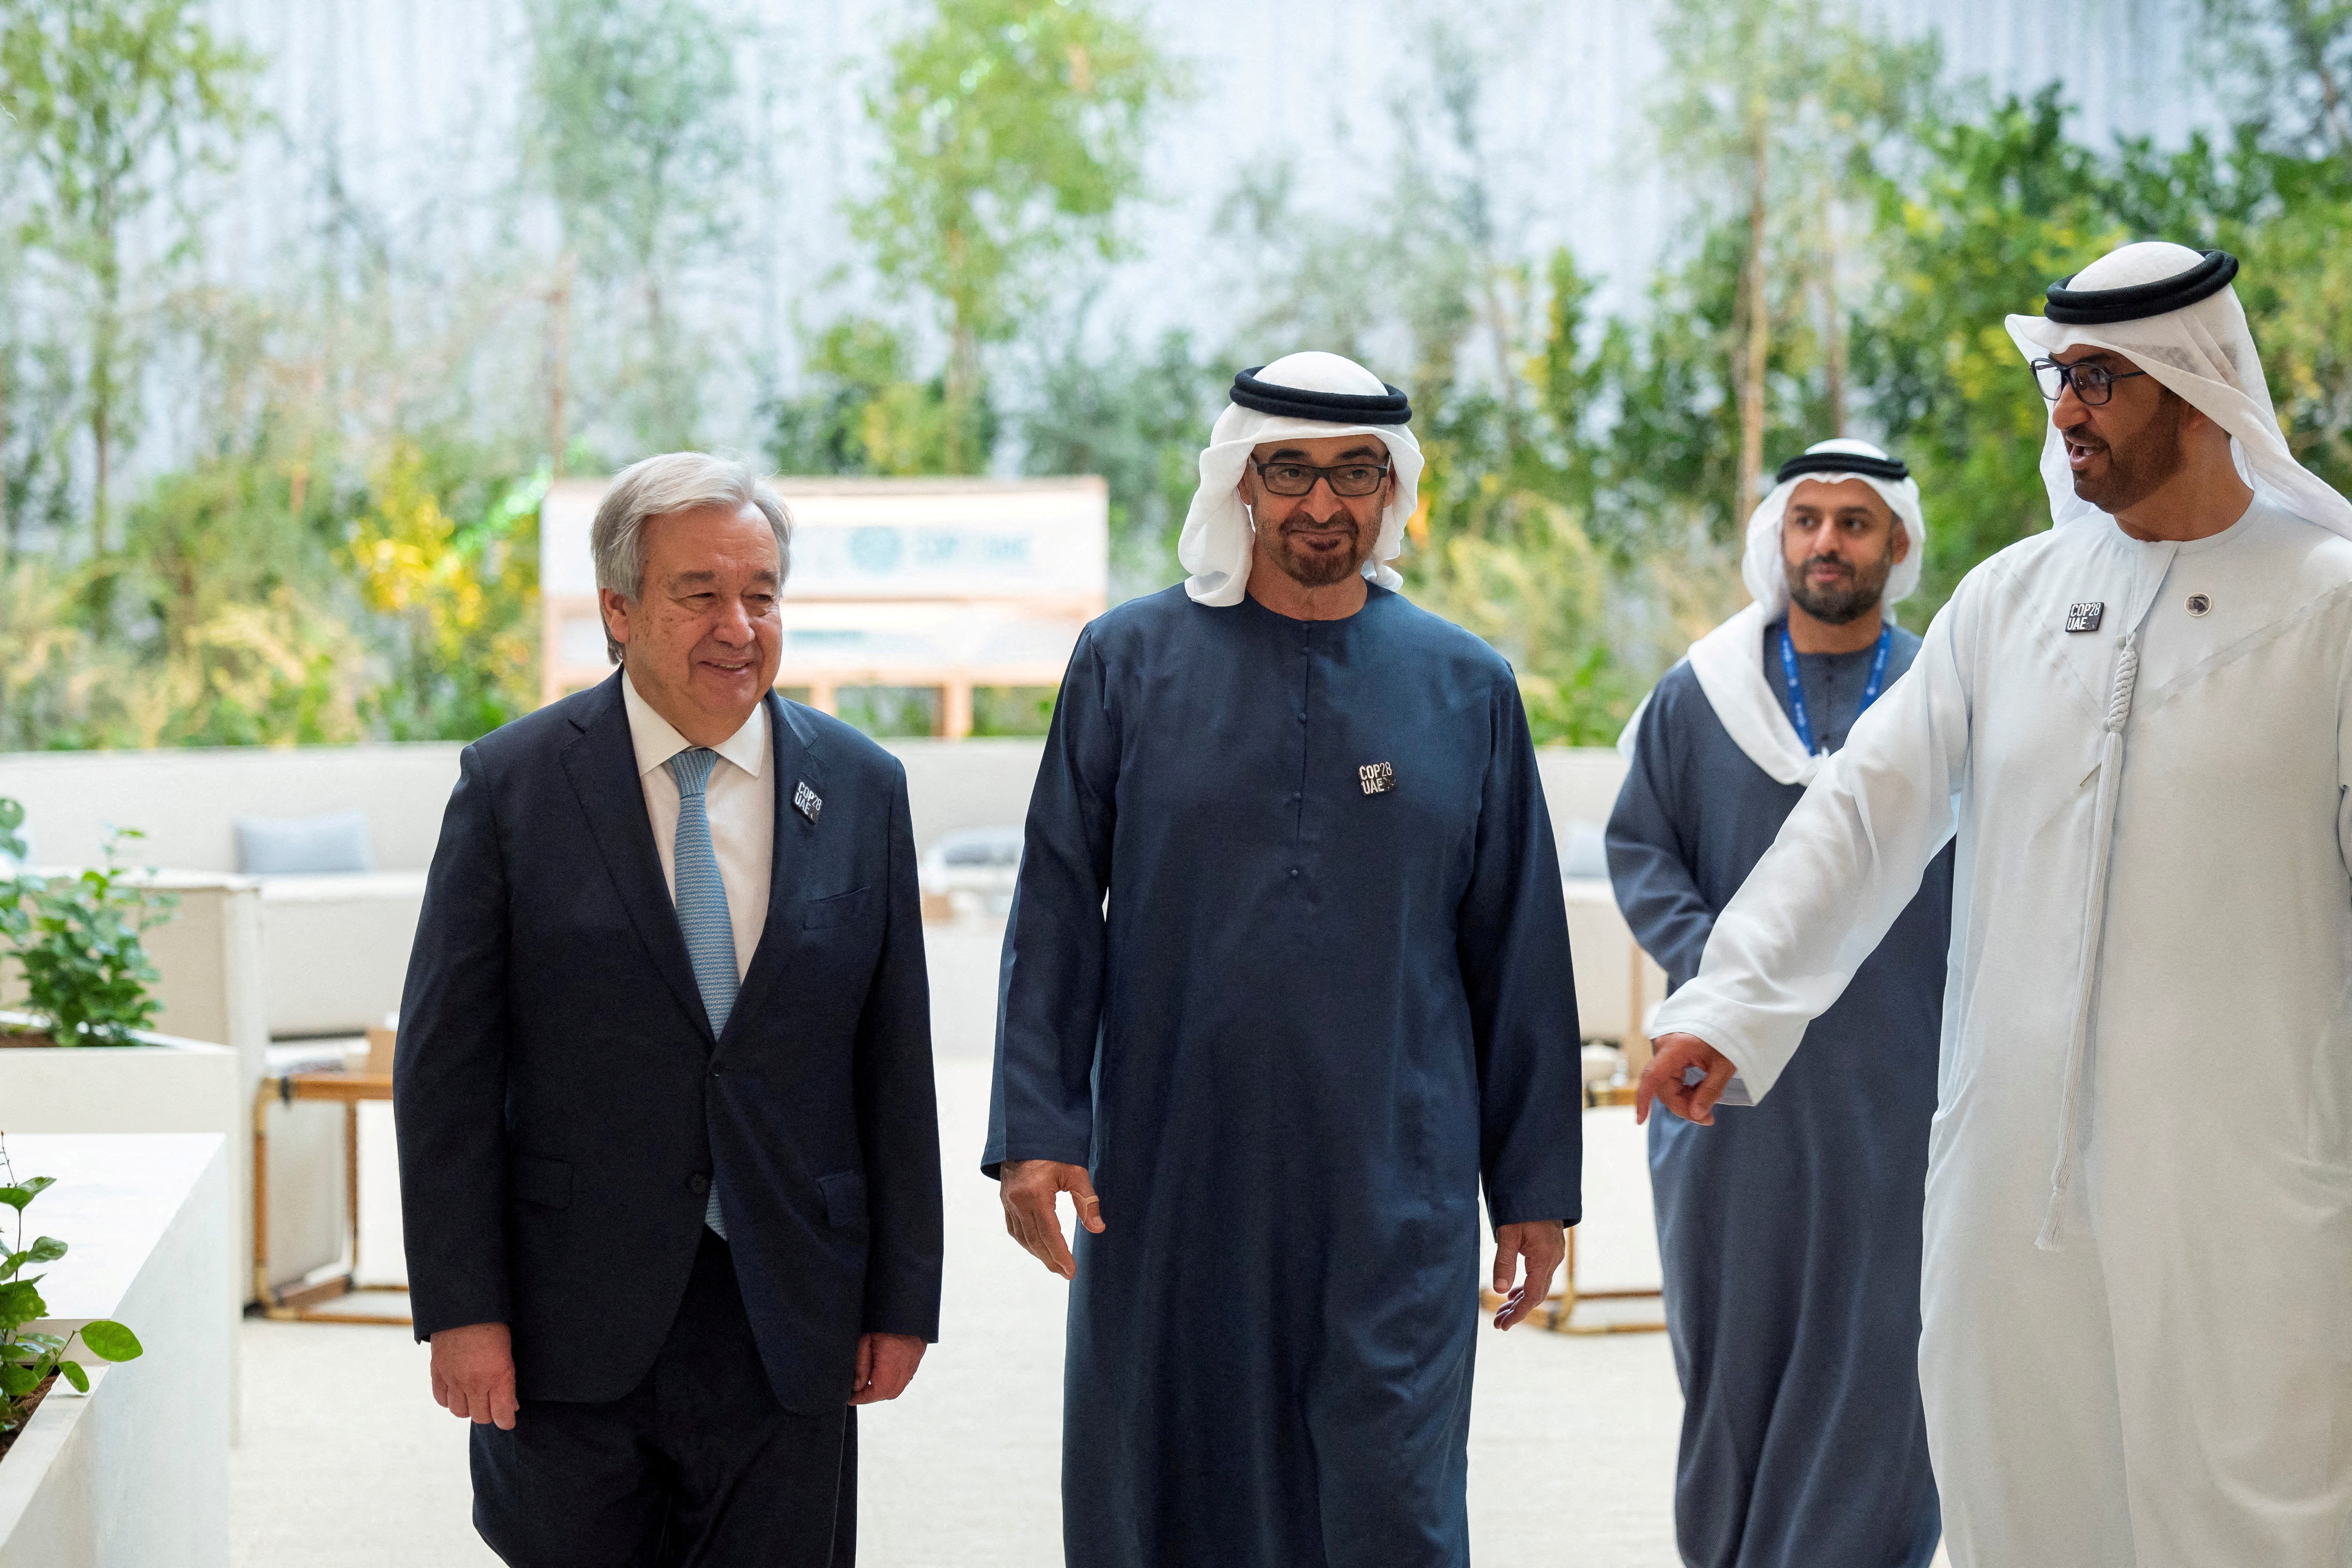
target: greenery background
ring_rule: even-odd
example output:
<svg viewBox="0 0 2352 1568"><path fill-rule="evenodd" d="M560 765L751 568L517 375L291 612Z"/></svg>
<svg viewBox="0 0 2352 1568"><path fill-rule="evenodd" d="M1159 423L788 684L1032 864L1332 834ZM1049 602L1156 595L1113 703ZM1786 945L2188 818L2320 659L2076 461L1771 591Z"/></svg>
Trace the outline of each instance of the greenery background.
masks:
<svg viewBox="0 0 2352 1568"><path fill-rule="evenodd" d="M862 103L877 154L848 215L871 295L863 307L804 322L803 373L763 405L764 456L791 474L1100 473L1109 481L1117 594L1165 585L1203 432L1236 365L1299 345L1358 353L1411 389L1429 466L1404 566L1415 598L1490 638L1515 661L1540 739L1605 743L1665 662L1739 600L1735 533L1763 469L1818 436L1843 429L1883 438L1920 473L1932 523L1927 588L1903 613L1920 625L1982 557L2047 522L2035 466L2044 410L2000 323L2103 248L2145 236L2231 247L2289 441L2331 483L2352 481L2352 0L2200 0L2201 60L2230 122L2178 145L2080 140L2061 88L2005 97L1948 72L1933 41L1891 41L1830 0L1664 0L1645 157L1688 199L1672 250L1632 310L1604 313L1597 279L1573 249L1517 243L1478 107L1493 63L1458 29L1433 21L1402 50L1412 79L1391 105L1397 150L1336 217L1300 199L1293 170L1261 168L1224 195L1216 237L1252 282L1216 342L1178 331L1143 342L1088 320L1092 282L1127 260L1154 130L1197 86L1136 8L1108 0L929 0L878 52ZM270 130L255 94L266 60L208 28L194 0L0 0L0 749L474 737L536 701L536 504L551 479L708 439L705 388L727 361L678 303L740 238L719 193L747 154L728 114L746 91L727 17L693 0L526 0L525 107L510 154L512 208L539 216L420 279L361 206L334 203L289 279L240 289L204 268L204 192ZM169 472L130 469L158 363L197 437ZM854 715L879 731L922 727L929 708L911 694L874 691ZM988 693L983 731L1034 731L1051 693Z"/></svg>

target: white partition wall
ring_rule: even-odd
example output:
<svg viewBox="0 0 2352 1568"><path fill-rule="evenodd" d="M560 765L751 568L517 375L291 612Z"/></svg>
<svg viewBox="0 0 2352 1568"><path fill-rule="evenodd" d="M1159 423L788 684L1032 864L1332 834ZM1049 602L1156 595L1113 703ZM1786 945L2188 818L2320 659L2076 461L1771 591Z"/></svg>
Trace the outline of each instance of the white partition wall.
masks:
<svg viewBox="0 0 2352 1568"><path fill-rule="evenodd" d="M69 1254L49 1268L39 1287L53 1316L42 1326L59 1333L100 1317L126 1322L142 1341L145 1355L113 1367L83 1358L93 1377L87 1396L57 1383L0 1466L0 1568L225 1568L228 1561L227 1499L234 1319L223 1307L217 1275L230 1246L228 1160L217 1135L14 1135L5 1140L17 1175L58 1179L26 1211L26 1240L37 1231L67 1240Z"/></svg>

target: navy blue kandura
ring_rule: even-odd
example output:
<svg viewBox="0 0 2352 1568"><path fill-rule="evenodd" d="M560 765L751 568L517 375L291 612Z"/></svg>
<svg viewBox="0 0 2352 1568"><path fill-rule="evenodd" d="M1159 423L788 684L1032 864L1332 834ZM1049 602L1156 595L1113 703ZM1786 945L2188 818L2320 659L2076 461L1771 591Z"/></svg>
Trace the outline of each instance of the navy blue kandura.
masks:
<svg viewBox="0 0 2352 1568"><path fill-rule="evenodd" d="M1066 1363L1064 1534L1071 1568L1192 1564L1231 1568L1455 1568L1469 1562L1465 1479L1480 1257L1477 1201L1482 1179L1494 1224L1578 1218L1580 1159L1578 1037L1562 889L1529 734L1509 666L1476 638L1375 586L1361 612L1339 622L1297 622L1254 602L1207 607L1173 589L1118 607L1086 629L1066 678L1035 790L1006 942L992 1127L983 1163L1037 1158L1089 1165L1108 1231L1078 1236Z"/></svg>
<svg viewBox="0 0 2352 1568"><path fill-rule="evenodd" d="M1918 892L1837 1004L1807 1029L1804 1046L1759 1106L1717 1110L1714 1127L1695 1127L1664 1111L1651 1118L1650 1157L1670 1336L1685 1401L1675 1497L1678 1546L1689 1568L1927 1568L1941 1532L1916 1373L1924 1185L1937 1076L1953 868L1949 846L1930 865ZM1804 790L1774 781L1731 740L1686 662L1661 679L1640 721L1631 766L1606 833L1612 887L1634 934L1678 988L1696 974L1716 917L1769 848ZM1839 750L1855 720L1874 655L1798 656L1805 699L1822 744ZM1910 667L1920 639L1898 629L1889 656L1888 684ZM1775 626L1761 650L1784 713Z"/></svg>

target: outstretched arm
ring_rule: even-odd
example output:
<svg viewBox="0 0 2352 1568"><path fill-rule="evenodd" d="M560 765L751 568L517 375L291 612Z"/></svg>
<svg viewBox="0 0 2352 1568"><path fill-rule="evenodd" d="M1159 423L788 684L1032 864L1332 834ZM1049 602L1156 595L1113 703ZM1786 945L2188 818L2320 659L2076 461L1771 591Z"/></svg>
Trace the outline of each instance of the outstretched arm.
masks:
<svg viewBox="0 0 2352 1568"><path fill-rule="evenodd" d="M1984 582L1974 574L1931 626L1915 663L1857 722L1844 749L1827 765L1714 926L1699 974L1661 1005L1655 1021L1662 1049L1644 1076L1643 1089L1693 1120L1705 1121L1718 1094L1725 1103L1751 1103L1767 1093L1796 1049L1809 1023L1833 1005L1916 892L1924 870L1955 830L1955 802L1969 763L1977 608ZM1682 1084L1693 1066L1704 1070L1698 1084ZM1680 1047L1674 1036L1688 1036L1703 1051ZM1715 1092L1684 1096L1684 1088Z"/></svg>

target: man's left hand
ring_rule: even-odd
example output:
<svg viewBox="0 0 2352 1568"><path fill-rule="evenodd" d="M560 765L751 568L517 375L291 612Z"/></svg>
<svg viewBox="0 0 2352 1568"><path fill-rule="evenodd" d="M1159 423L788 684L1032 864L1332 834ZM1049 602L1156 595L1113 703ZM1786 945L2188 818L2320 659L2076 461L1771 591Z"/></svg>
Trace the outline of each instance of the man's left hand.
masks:
<svg viewBox="0 0 2352 1568"><path fill-rule="evenodd" d="M894 1400L901 1394L912 1380L927 1347L922 1338L895 1333L871 1332L860 1336L853 1391L848 1404L857 1405Z"/></svg>
<svg viewBox="0 0 2352 1568"><path fill-rule="evenodd" d="M1498 1227L1493 1281L1494 1293L1506 1299L1495 1320L1496 1328L1507 1331L1531 1314L1549 1296L1551 1281L1566 1257L1565 1224L1560 1220L1514 1223ZM1516 1291L1511 1288L1516 1265L1524 1264L1524 1277Z"/></svg>

